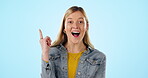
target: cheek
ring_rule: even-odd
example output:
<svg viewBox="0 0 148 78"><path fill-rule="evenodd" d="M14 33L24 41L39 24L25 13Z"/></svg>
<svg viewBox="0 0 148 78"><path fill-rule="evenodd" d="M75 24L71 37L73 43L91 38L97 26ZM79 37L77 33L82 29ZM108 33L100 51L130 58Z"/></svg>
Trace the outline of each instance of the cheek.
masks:
<svg viewBox="0 0 148 78"><path fill-rule="evenodd" d="M83 23L85 24L81 24L80 27L82 29L86 29L87 28L87 24Z"/></svg>
<svg viewBox="0 0 148 78"><path fill-rule="evenodd" d="M68 24L65 24L65 29L70 29L72 27Z"/></svg>
<svg viewBox="0 0 148 78"><path fill-rule="evenodd" d="M81 29L84 33L87 29L87 27L85 26L81 26Z"/></svg>
<svg viewBox="0 0 148 78"><path fill-rule="evenodd" d="M64 29L67 33L69 31L69 27L66 25L65 24L65 29Z"/></svg>
<svg viewBox="0 0 148 78"><path fill-rule="evenodd" d="M67 36L71 34L70 27L66 26L65 25L65 29L64 29L66 33Z"/></svg>
<svg viewBox="0 0 148 78"><path fill-rule="evenodd" d="M85 35L86 31L87 33L87 29L88 28L84 27L80 30L82 31L82 35Z"/></svg>
<svg viewBox="0 0 148 78"><path fill-rule="evenodd" d="M85 23L84 28L86 31L87 29L87 25Z"/></svg>

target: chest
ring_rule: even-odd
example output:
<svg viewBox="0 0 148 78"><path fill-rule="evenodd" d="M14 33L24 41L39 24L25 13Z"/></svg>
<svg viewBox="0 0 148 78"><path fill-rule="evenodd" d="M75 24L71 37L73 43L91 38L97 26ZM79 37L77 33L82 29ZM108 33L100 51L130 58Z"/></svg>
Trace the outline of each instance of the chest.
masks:
<svg viewBox="0 0 148 78"><path fill-rule="evenodd" d="M76 78L93 78L93 77L95 74L98 69L99 71L101 60L101 59L95 57L85 56L82 55L79 60L78 63L76 71ZM66 54L62 55L58 54L56 55L54 55L50 57L53 64L55 64L52 66L54 66L57 78L61 78L61 77L65 78L69 78L67 77L68 73L68 55Z"/></svg>

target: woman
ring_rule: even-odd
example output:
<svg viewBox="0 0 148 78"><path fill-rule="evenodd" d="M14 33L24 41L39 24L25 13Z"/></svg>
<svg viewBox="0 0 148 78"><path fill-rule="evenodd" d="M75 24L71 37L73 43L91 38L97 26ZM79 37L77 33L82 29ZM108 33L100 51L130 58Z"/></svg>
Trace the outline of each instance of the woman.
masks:
<svg viewBox="0 0 148 78"><path fill-rule="evenodd" d="M56 39L52 45L50 37L46 36L47 37L43 38L41 29L40 31L39 29L40 35L40 42L42 50L42 70L41 77L44 78L105 78L105 73L106 59L105 55L101 52L95 49L94 48L89 39L88 31L89 27L89 23L85 12L82 7L73 6L67 10L64 16L60 30L57 40Z"/></svg>

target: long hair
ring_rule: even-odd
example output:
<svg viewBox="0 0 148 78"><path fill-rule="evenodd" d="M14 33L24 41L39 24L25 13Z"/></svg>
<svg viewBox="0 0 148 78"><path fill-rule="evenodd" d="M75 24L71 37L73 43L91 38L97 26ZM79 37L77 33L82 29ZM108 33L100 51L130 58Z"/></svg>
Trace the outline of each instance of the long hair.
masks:
<svg viewBox="0 0 148 78"><path fill-rule="evenodd" d="M68 16L73 13L77 11L80 11L84 16L88 25L88 22L89 24L88 19L84 10L82 7L74 6L73 6L69 8L66 12L63 18L61 26L59 32L57 36L57 39L51 44L51 48L52 47L56 46L62 43L64 45L66 42L67 44L67 36L64 32L65 26L65 21ZM93 48L95 47L91 44L90 39L88 33L88 29L85 33L83 40L83 43L87 46L85 47L91 46L89 47Z"/></svg>

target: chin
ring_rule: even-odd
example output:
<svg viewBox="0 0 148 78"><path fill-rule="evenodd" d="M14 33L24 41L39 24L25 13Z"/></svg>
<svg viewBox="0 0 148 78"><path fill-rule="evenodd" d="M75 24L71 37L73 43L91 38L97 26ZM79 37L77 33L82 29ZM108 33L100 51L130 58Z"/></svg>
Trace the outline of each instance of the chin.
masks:
<svg viewBox="0 0 148 78"><path fill-rule="evenodd" d="M80 38L82 37L76 38L75 39L72 35L72 37L68 37L70 38L68 39L71 43L76 44L83 42L84 41Z"/></svg>
<svg viewBox="0 0 148 78"><path fill-rule="evenodd" d="M75 44L80 43L80 40L73 40L72 43Z"/></svg>

